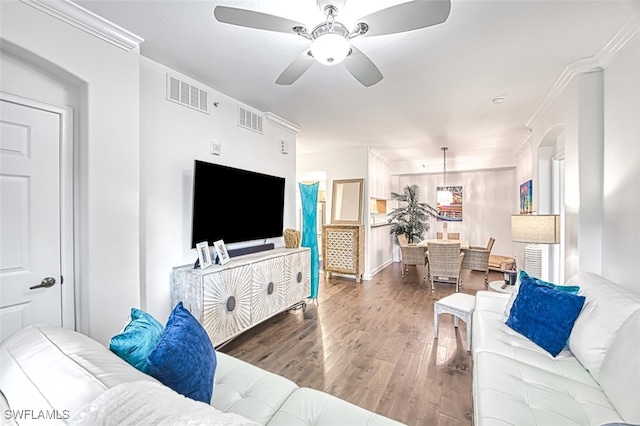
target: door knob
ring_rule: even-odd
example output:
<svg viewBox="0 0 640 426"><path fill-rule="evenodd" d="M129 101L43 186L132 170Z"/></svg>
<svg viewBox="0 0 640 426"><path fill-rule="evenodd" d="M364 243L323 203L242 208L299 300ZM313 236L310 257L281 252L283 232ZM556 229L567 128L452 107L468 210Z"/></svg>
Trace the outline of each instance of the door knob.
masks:
<svg viewBox="0 0 640 426"><path fill-rule="evenodd" d="M53 286L56 282L55 278L51 277L47 277L43 279L39 285L37 285L30 287L30 291L31 290L39 288L48 288Z"/></svg>

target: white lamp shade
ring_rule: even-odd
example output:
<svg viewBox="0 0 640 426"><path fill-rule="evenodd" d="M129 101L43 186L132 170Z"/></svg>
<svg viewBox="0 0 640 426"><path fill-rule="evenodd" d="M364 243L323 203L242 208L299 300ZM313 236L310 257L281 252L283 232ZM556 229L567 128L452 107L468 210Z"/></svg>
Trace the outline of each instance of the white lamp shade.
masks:
<svg viewBox="0 0 640 426"><path fill-rule="evenodd" d="M319 62L325 65L335 65L343 61L348 56L350 49L350 45L347 39L342 35L334 33L327 33L321 35L314 40L311 47L312 56Z"/></svg>
<svg viewBox="0 0 640 426"><path fill-rule="evenodd" d="M512 241L536 244L556 244L560 242L560 215L511 215L511 237Z"/></svg>

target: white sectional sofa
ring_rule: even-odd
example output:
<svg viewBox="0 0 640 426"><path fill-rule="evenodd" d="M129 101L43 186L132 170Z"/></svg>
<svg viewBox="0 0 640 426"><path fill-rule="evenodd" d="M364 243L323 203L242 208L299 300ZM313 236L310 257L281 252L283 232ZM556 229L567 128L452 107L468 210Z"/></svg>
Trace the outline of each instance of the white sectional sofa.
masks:
<svg viewBox="0 0 640 426"><path fill-rule="evenodd" d="M162 425L185 424L186 419L194 424L245 424L302 426L307 425L401 425L394 421L322 392L306 388L300 388L293 382L222 353L217 353L217 362L211 406L181 396L128 364L99 343L77 332L55 327L38 325L27 327L0 343L0 405L4 424L133 424L156 424L153 419L162 419ZM99 404L112 405L111 412ZM119 394L105 397L123 388ZM125 410L131 410L131 416L126 415Z"/></svg>
<svg viewBox="0 0 640 426"><path fill-rule="evenodd" d="M472 330L474 422L478 425L601 425L613 423L640 424L640 294L592 273L577 273L566 284L581 286L578 294L586 297L585 303L573 327L567 346L556 358L506 325L507 316L505 312L509 295L482 291L477 294Z"/></svg>

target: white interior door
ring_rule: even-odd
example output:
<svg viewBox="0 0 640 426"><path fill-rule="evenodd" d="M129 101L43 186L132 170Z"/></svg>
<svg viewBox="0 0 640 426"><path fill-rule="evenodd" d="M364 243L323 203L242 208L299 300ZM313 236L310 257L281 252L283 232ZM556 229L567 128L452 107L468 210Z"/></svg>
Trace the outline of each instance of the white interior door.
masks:
<svg viewBox="0 0 640 426"><path fill-rule="evenodd" d="M36 322L62 326L61 252L60 165L61 130L60 114L7 101L4 97L0 102L0 311L0 339L4 339L23 327Z"/></svg>

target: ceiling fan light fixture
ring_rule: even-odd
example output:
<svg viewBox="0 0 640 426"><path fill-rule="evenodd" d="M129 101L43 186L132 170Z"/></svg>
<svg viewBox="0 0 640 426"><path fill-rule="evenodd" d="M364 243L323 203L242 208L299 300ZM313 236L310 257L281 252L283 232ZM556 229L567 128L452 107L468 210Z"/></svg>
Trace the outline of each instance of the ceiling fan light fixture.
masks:
<svg viewBox="0 0 640 426"><path fill-rule="evenodd" d="M442 206L449 206L452 204L453 200L453 195L451 191L447 190L439 190L436 195L436 199L437 203L438 204Z"/></svg>
<svg viewBox="0 0 640 426"><path fill-rule="evenodd" d="M362 36L373 36L402 33L440 24L447 20L451 9L451 0L425 1L406 1L374 12L357 20L353 31L349 31L344 25L336 20L339 10L330 0L317 0L318 5L324 12L327 20L317 26L310 32L300 23L289 19L256 11L226 6L215 6L214 15L216 20L223 23L257 29L298 35L312 42L311 49L306 50L289 64L276 80L276 84L289 85L295 82L313 63L313 59L325 65L335 65L350 57L345 63L345 69L366 88L379 83L383 78L382 73L366 54L350 44L351 39ZM344 0L336 2L343 7Z"/></svg>
<svg viewBox="0 0 640 426"><path fill-rule="evenodd" d="M322 64L330 66L338 64L344 60L348 55L350 51L350 43L345 37L336 33L328 32L321 35L314 40L311 46L311 52L313 57Z"/></svg>
<svg viewBox="0 0 640 426"><path fill-rule="evenodd" d="M449 147L442 147L441 149L443 153L443 184L442 189L437 190L436 197L437 203L442 206L450 206L453 201L453 194L449 189L446 184L446 171L447 173L446 164L446 153Z"/></svg>

